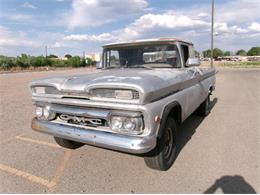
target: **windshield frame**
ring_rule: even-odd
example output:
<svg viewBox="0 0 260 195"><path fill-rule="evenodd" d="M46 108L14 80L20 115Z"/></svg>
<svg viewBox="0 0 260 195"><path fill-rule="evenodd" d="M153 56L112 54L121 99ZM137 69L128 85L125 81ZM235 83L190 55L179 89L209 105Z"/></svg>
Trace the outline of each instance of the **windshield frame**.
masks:
<svg viewBox="0 0 260 195"><path fill-rule="evenodd" d="M146 47L159 46L174 46L174 50L171 51L175 51L176 51L177 65L175 66L170 67L171 65L166 63L162 63L164 66L160 67L161 66L151 66L151 70L153 68L181 68L182 66L181 58L179 48L177 44L175 43L155 43L153 44L148 44L150 45L143 44L131 46L127 46L111 47L107 47L103 49L102 58L102 67L106 69L113 68L117 69L122 68L134 68L135 66L136 65L127 66L121 65L117 67L118 66L110 66L110 63L111 61L109 57L110 55L109 52L116 50L130 48ZM138 65L136 67L136 68L140 68L142 67L145 68L147 64L145 63L140 65L139 66L141 67L137 67ZM165 65L169 65L169 67L164 67L166 66ZM168 50L170 51L172 50ZM108 55L109 53L109 56Z"/></svg>

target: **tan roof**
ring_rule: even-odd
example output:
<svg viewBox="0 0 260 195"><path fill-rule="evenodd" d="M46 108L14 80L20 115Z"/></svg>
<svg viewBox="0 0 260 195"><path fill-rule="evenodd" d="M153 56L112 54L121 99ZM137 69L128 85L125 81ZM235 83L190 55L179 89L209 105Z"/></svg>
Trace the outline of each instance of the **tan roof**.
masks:
<svg viewBox="0 0 260 195"><path fill-rule="evenodd" d="M130 46L141 45L143 44L146 45L157 43L165 43L172 44L170 43L180 42L192 45L194 45L190 42L188 42L180 39L174 38L160 38L156 39L149 39L135 40L124 42L120 42L110 43L103 46L103 48L118 47Z"/></svg>

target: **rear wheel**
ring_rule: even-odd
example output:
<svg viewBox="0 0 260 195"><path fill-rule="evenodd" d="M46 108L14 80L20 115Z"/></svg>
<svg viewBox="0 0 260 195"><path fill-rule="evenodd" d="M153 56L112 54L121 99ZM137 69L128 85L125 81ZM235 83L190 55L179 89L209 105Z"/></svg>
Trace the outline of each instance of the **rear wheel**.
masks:
<svg viewBox="0 0 260 195"><path fill-rule="evenodd" d="M210 112L210 95L207 96L207 97L202 104L201 104L197 110L197 114L200 116L207 116Z"/></svg>
<svg viewBox="0 0 260 195"><path fill-rule="evenodd" d="M54 137L55 140L57 144L65 148L72 149L76 149L84 145L83 143L73 141L65 139L58 137Z"/></svg>
<svg viewBox="0 0 260 195"><path fill-rule="evenodd" d="M144 159L145 162L147 166L153 169L164 171L169 169L173 163L175 159L176 155L176 146L177 126L175 121L173 118L169 117L166 122L165 127L163 130L162 136L158 140L156 148L147 156Z"/></svg>

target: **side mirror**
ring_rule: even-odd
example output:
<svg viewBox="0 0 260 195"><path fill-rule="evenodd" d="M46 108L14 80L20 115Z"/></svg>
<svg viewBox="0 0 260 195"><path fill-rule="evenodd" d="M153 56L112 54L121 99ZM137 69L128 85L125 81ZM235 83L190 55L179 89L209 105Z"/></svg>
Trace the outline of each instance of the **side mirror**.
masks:
<svg viewBox="0 0 260 195"><path fill-rule="evenodd" d="M196 57L192 58L188 58L188 59L185 66L188 67L195 66L199 66L200 64L200 59Z"/></svg>

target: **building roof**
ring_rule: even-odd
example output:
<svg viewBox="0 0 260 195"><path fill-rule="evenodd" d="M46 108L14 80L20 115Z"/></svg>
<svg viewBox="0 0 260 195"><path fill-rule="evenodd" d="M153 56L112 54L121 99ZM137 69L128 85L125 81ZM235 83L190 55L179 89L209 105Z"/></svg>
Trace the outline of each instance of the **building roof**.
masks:
<svg viewBox="0 0 260 195"><path fill-rule="evenodd" d="M193 45L191 42L188 42L180 39L174 38L159 38L157 39L149 39L135 40L124 42L120 42L110 43L103 46L103 48L121 47L128 46L143 45L147 45L157 43L163 43L170 44L178 42L181 42L186 44Z"/></svg>

